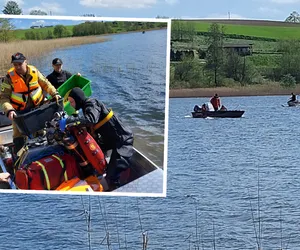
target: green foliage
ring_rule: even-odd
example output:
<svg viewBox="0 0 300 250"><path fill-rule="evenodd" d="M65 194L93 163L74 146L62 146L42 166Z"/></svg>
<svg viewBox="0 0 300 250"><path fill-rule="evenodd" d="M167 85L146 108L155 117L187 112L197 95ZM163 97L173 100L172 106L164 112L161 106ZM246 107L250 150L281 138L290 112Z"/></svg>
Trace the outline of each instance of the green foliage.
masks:
<svg viewBox="0 0 300 250"><path fill-rule="evenodd" d="M205 66L206 70L210 71L210 73L213 73L214 77L214 83L217 88L220 84L220 77L222 73L221 71L223 66L224 60L224 53L223 49L224 37L224 27L220 27L218 24L214 23L210 26L209 30L209 34L206 39L206 43L208 47L206 54L206 64Z"/></svg>
<svg viewBox="0 0 300 250"><path fill-rule="evenodd" d="M171 34L172 40L177 41L184 41L182 40L189 41L193 41L195 37L196 33L195 27L194 23L187 21L180 21L176 20L172 22L171 29Z"/></svg>
<svg viewBox="0 0 300 250"><path fill-rule="evenodd" d="M291 40L289 41L282 41L279 46L279 50L282 52L282 56L280 57L278 61L278 65L281 70L281 75L285 75L290 74L295 77L296 81L300 83L300 62L299 58L300 50L300 42L297 40Z"/></svg>
<svg viewBox="0 0 300 250"><path fill-rule="evenodd" d="M56 38L58 38L67 37L69 34L70 36L70 34L65 26L61 25L57 25L53 27L55 28L54 29L53 33Z"/></svg>
<svg viewBox="0 0 300 250"><path fill-rule="evenodd" d="M22 13L22 9L18 6L17 2L13 1L8 1L6 5L5 5L3 10L1 11L5 14L17 15L21 15Z"/></svg>
<svg viewBox="0 0 300 250"><path fill-rule="evenodd" d="M7 19L0 19L0 41L3 42L10 42L8 41L12 40L13 36L12 31L13 33L14 25Z"/></svg>
<svg viewBox="0 0 300 250"><path fill-rule="evenodd" d="M280 82L280 85L283 87L289 88L291 87L295 87L296 83L296 81L295 77L291 76L293 75L287 74L283 76Z"/></svg>
<svg viewBox="0 0 300 250"><path fill-rule="evenodd" d="M47 15L47 13L41 10L34 10L30 11L29 15Z"/></svg>

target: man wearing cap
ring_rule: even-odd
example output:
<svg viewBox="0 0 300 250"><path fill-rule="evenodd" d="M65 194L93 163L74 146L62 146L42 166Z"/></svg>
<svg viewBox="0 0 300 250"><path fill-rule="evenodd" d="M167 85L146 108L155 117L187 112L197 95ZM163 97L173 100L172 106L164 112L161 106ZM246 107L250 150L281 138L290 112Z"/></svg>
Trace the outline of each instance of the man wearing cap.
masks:
<svg viewBox="0 0 300 250"><path fill-rule="evenodd" d="M58 93L55 87L40 73L36 67L27 64L26 57L22 53L18 52L14 54L13 53L11 62L14 66L8 70L3 82L1 85L0 98L0 104L2 109L10 120L12 121L13 129L13 141L15 145L15 152L17 152L24 144L26 140L25 136L21 134L13 120L17 115L18 112L26 113L35 107L42 105L44 100L43 90L57 100L61 98Z"/></svg>
<svg viewBox="0 0 300 250"><path fill-rule="evenodd" d="M60 58L54 58L52 62L53 72L47 76L47 78L55 88L59 88L64 82L72 76L72 74L71 73L67 71L62 69L63 62L62 61ZM80 73L77 73L77 75L80 75Z"/></svg>

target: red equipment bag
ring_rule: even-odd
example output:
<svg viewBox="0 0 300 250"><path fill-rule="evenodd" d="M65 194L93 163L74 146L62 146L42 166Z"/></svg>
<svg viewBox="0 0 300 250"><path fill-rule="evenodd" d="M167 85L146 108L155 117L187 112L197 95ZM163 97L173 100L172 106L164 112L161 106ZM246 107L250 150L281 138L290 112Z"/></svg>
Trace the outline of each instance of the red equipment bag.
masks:
<svg viewBox="0 0 300 250"><path fill-rule="evenodd" d="M82 128L80 129L76 127L72 127L72 131L78 142L85 156L90 163L93 167L99 174L103 174L105 172L106 166L106 160L102 150L98 144L95 140L86 130Z"/></svg>
<svg viewBox="0 0 300 250"><path fill-rule="evenodd" d="M61 183L74 177L80 175L78 167L75 158L68 154L58 155L54 154L49 156L48 156L24 166L20 169L16 171L15 178L16 185L19 189L42 190L55 190Z"/></svg>

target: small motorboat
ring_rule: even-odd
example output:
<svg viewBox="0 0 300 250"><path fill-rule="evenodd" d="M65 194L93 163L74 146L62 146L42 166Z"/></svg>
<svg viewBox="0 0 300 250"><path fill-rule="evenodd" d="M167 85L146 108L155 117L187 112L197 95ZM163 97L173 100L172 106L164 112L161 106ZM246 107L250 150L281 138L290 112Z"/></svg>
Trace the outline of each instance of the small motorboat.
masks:
<svg viewBox="0 0 300 250"><path fill-rule="evenodd" d="M205 118L209 117L218 118L241 118L245 111L239 110L219 110L215 111L209 110L202 110L197 104L194 108L194 112L192 112L192 117L195 118Z"/></svg>
<svg viewBox="0 0 300 250"><path fill-rule="evenodd" d="M287 102L288 106L292 107L299 106L300 106L300 101L299 100L295 100L295 101L290 100Z"/></svg>

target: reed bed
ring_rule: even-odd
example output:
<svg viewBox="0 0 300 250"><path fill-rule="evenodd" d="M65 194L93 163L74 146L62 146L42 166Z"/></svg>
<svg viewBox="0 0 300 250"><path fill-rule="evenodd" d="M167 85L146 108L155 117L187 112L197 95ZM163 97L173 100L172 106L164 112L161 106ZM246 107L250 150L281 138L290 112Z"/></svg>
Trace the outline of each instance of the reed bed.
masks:
<svg viewBox="0 0 300 250"><path fill-rule="evenodd" d="M100 36L86 36L84 37L75 37L65 38L46 40L34 40L16 41L8 43L0 43L0 76L5 75L7 70L11 67L11 55L17 52L23 53L28 59L29 62L31 58L39 57L53 50L65 47L74 46L83 44L87 44L104 42L110 39L104 36L98 37Z"/></svg>
<svg viewBox="0 0 300 250"><path fill-rule="evenodd" d="M216 93L221 97L230 96L257 96L280 95L289 95L293 92L298 95L300 92L300 86L296 86L295 88L285 88L281 87L277 82L272 84L262 85L256 85L241 87L236 87L232 88L228 87L208 88L181 89L170 89L169 93L169 97L172 98L205 97L210 97Z"/></svg>

